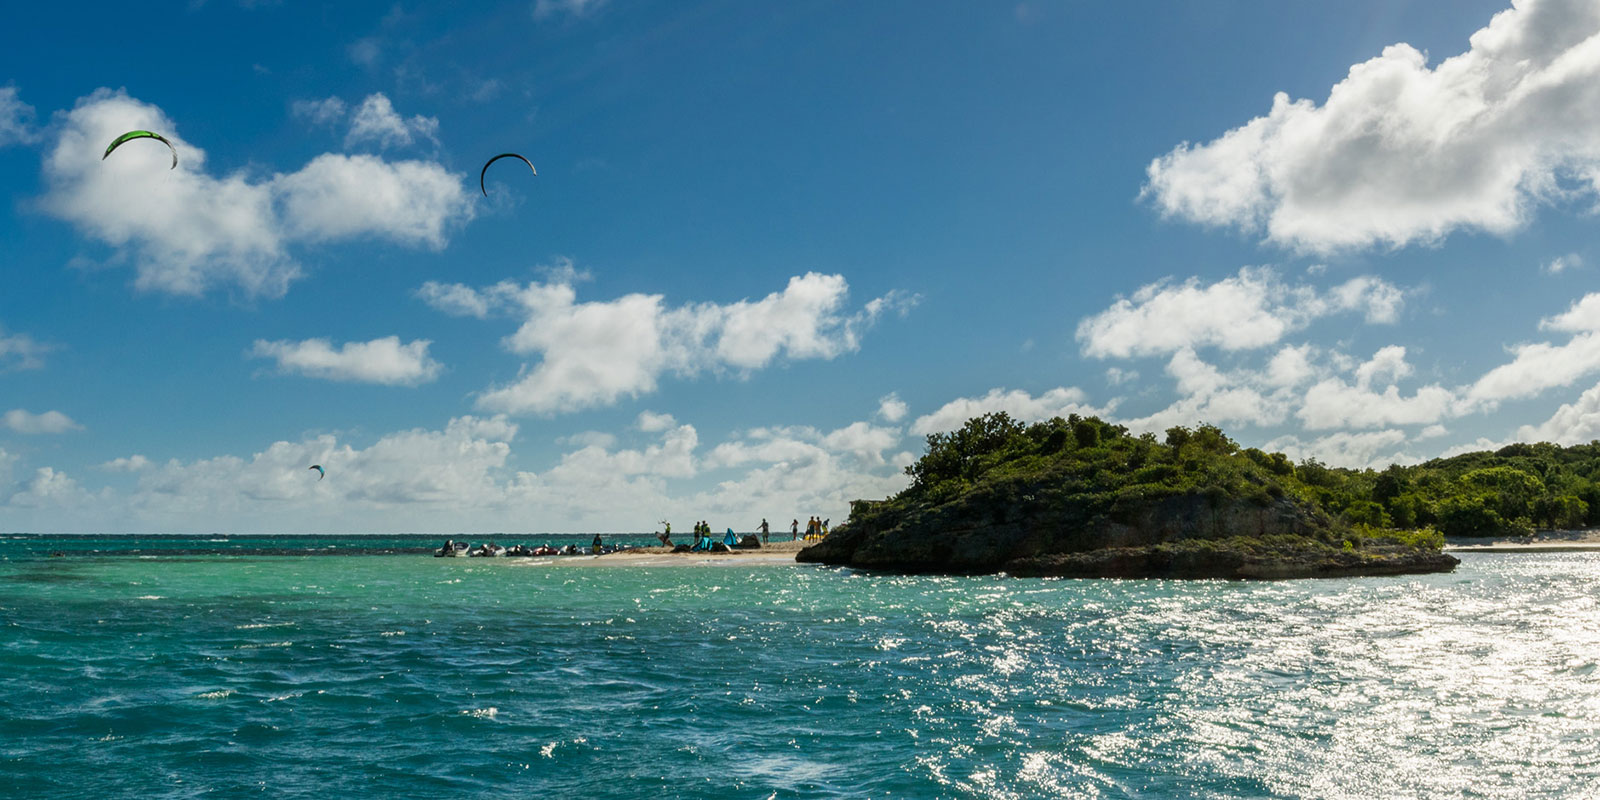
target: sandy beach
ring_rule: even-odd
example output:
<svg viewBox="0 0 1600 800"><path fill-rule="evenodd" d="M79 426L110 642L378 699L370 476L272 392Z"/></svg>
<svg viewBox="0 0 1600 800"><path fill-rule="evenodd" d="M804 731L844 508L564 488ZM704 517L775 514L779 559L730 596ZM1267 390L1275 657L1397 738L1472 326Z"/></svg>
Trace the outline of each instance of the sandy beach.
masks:
<svg viewBox="0 0 1600 800"><path fill-rule="evenodd" d="M808 543L801 541L775 541L758 549L717 552L701 551L675 554L669 547L657 546L639 548L596 556L496 559L508 562L531 565L593 566L789 566L796 565L795 556Z"/></svg>
<svg viewBox="0 0 1600 800"><path fill-rule="evenodd" d="M1570 531L1541 531L1531 537L1506 539L1489 537L1477 538L1459 538L1448 541L1444 549L1448 552L1567 552L1600 551L1600 530L1574 530Z"/></svg>

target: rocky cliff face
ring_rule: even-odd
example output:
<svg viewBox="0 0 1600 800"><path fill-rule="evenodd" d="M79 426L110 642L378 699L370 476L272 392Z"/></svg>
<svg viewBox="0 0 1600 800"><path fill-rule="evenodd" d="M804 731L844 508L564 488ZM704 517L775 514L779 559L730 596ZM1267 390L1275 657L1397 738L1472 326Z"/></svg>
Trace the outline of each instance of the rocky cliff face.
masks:
<svg viewBox="0 0 1600 800"><path fill-rule="evenodd" d="M1155 498L1125 497L1108 507L1090 508L1052 488L1049 481L1018 481L984 485L941 505L855 503L850 521L823 541L802 551L797 560L896 571L967 573L1005 572L1021 576L1194 577L1269 578L1441 571L1455 567L1456 559L1438 552L1398 546L1370 546L1346 553L1333 522L1320 509L1290 497L1231 498L1205 491Z"/></svg>

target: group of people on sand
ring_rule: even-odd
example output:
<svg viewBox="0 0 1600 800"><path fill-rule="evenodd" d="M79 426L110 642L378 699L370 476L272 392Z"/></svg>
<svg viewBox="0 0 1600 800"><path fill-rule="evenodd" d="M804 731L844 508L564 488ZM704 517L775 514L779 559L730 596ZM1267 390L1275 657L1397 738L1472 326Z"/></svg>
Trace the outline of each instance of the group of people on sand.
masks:
<svg viewBox="0 0 1600 800"><path fill-rule="evenodd" d="M810 541L827 536L831 519L823 519L813 516L808 521L805 531L805 540ZM710 524L703 520L695 523L693 529L695 547L699 546L702 540L712 537ZM664 546L672 547L670 522L661 519L664 530L655 534ZM769 544L770 524L764 517L757 528L760 533L762 544ZM794 518L791 522L791 541L799 540L800 536L800 522Z"/></svg>
<svg viewBox="0 0 1600 800"><path fill-rule="evenodd" d="M805 540L808 541L818 540L827 536L831 519L820 519L814 516L809 519L805 534ZM792 525L792 532L798 528L798 521L796 520Z"/></svg>

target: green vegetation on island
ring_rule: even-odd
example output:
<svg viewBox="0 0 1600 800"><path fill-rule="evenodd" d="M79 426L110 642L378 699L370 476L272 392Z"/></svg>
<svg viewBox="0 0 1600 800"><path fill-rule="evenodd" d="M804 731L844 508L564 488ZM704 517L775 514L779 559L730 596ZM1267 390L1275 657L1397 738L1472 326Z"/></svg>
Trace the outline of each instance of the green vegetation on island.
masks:
<svg viewBox="0 0 1600 800"><path fill-rule="evenodd" d="M1440 552L1444 539L1434 527L1397 525L1388 505L1372 498L1378 475L1329 468L1310 460L1297 466L1282 454L1241 448L1215 426L1174 427L1159 439L1153 434L1134 436L1120 426L1076 415L1025 426L1002 412L970 419L960 430L927 436L927 453L907 469L913 484L889 500L854 502L849 521L825 541L802 552L800 560L915 571L1005 572L1022 575L1221 577L1286 577L1440 571L1453 568L1457 560ZM1399 508L1412 501L1435 517L1449 491L1419 499L1414 483L1396 475L1392 500ZM1506 490L1482 476L1472 479L1473 492ZM1500 475L1501 483L1516 484L1511 476Z"/></svg>

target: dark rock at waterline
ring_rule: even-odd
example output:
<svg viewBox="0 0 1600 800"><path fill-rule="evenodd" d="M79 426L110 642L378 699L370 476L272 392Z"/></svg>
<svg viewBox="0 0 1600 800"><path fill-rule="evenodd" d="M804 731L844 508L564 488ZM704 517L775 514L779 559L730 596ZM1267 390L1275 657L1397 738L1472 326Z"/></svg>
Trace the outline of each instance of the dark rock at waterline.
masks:
<svg viewBox="0 0 1600 800"><path fill-rule="evenodd" d="M940 504L855 502L849 522L796 557L800 561L896 571L950 573L1006 573L1019 576L1271 579L1401 574L1450 571L1459 561L1433 548L1354 538L1348 549L1336 523L1321 509L1291 496L1236 498L1200 491L1132 502L1109 510L1089 506L1052 491L1050 484L1036 479L992 483Z"/></svg>
<svg viewBox="0 0 1600 800"><path fill-rule="evenodd" d="M1029 557L1008 562L1005 572L1018 577L1240 579L1324 578L1449 572L1459 563L1459 559L1439 551L1401 545L1369 545L1358 551L1342 551L1307 545L1259 551L1244 547L1229 547L1224 543L1218 547L1188 547L1169 545L1128 548L1109 548L1085 552Z"/></svg>

